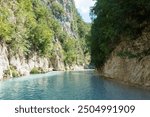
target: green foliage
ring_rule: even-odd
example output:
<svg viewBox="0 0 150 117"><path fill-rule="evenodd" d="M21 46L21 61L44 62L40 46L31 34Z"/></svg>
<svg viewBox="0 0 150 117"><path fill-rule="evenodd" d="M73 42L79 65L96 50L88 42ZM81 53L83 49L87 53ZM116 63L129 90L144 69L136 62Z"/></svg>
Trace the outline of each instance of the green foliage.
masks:
<svg viewBox="0 0 150 117"><path fill-rule="evenodd" d="M145 50L139 53L134 53L130 51L126 50L118 52L117 55L118 56L122 58L128 58L129 59L136 58L140 59L146 56L150 55L150 49L146 49L148 50Z"/></svg>
<svg viewBox="0 0 150 117"><path fill-rule="evenodd" d="M31 50L35 50L33 51L37 52L42 55L48 55L52 48L52 40L53 34L51 30L47 25L43 24L38 24L31 32L29 39L29 41L30 41L32 45L31 46Z"/></svg>
<svg viewBox="0 0 150 117"><path fill-rule="evenodd" d="M48 20L48 24L52 31L53 31L55 38L59 38L60 35L61 37L62 32L62 28L59 22L55 19L51 18L52 19Z"/></svg>
<svg viewBox="0 0 150 117"><path fill-rule="evenodd" d="M0 40L5 40L3 41L9 42L11 40L10 36L11 36L13 29L13 25L12 27L11 23L9 23L8 19L9 13L7 9L3 6L1 7L0 8Z"/></svg>
<svg viewBox="0 0 150 117"><path fill-rule="evenodd" d="M90 29L90 25L86 24L82 19L78 13L72 1L66 5L67 12L72 13L73 19L72 21L69 19L64 8L61 3L65 2L61 0L58 1L50 0L41 1L43 0L21 0L9 1L1 0L0 5L0 42L1 40L8 45L8 50L12 56L13 55L18 54L22 56L24 55L29 56L33 54L31 53L37 53L38 55L47 57L52 58L54 54L55 55L59 53L62 57L65 63L65 64L70 65L84 62L86 60L84 60L88 54L89 49L87 46L86 39ZM72 34L68 34L63 28L60 21L69 22L73 22L71 24L72 30ZM17 73L14 72L14 77ZM33 69L33 72L37 70ZM54 45L58 45L57 47ZM55 49L57 48L58 50Z"/></svg>
<svg viewBox="0 0 150 117"><path fill-rule="evenodd" d="M39 67L40 68L34 67L30 72L31 74L35 74L44 73L44 70L43 69Z"/></svg>
<svg viewBox="0 0 150 117"><path fill-rule="evenodd" d="M30 72L30 74L37 74L41 72L37 69L37 68L33 68Z"/></svg>
<svg viewBox="0 0 150 117"><path fill-rule="evenodd" d="M66 32L64 32L60 31L60 34L58 36L60 42L63 46L65 40L66 40L68 36Z"/></svg>
<svg viewBox="0 0 150 117"><path fill-rule="evenodd" d="M89 33L90 29L90 25L84 22L79 14L77 17L77 21L78 33L80 38L85 38L88 33Z"/></svg>
<svg viewBox="0 0 150 117"><path fill-rule="evenodd" d="M89 55L90 51L90 42L91 44L90 40L91 36L90 38L91 33L90 32L91 28L91 24L85 23L81 17L80 15L75 8L73 8L74 14L74 19L71 24L71 26L72 30L76 32L78 34L78 38L79 38L76 44L76 55L77 53L76 59L76 63L81 65L85 63L89 63L90 59L89 60L90 53Z"/></svg>
<svg viewBox="0 0 150 117"><path fill-rule="evenodd" d="M17 77L21 76L21 75L14 66L11 66L8 68L9 69L4 71L4 76L3 74L4 78Z"/></svg>
<svg viewBox="0 0 150 117"><path fill-rule="evenodd" d="M40 4L40 1L36 2L33 2L34 8L33 8L36 18L37 21L43 21L43 19L46 20L45 17L46 19L48 15L49 17L49 12L47 8L48 7L43 6L45 5Z"/></svg>
<svg viewBox="0 0 150 117"><path fill-rule="evenodd" d="M58 18L64 14L65 12L63 6L59 3L55 1L53 2L52 3L52 10L54 15Z"/></svg>
<svg viewBox="0 0 150 117"><path fill-rule="evenodd" d="M124 51L118 52L117 55L118 56L122 58L126 58L126 57L130 59L135 58L139 57L138 56L138 54L134 54L131 52L126 50Z"/></svg>
<svg viewBox="0 0 150 117"><path fill-rule="evenodd" d="M3 76L5 79L10 78L10 70L5 70Z"/></svg>
<svg viewBox="0 0 150 117"><path fill-rule="evenodd" d="M138 37L136 36L140 36L144 28L149 24L150 18L150 1L148 0L129 0L124 0L122 1L114 0L110 2L109 0L96 0L96 4L95 5L91 11L91 16L93 20L92 29L91 33L92 33L91 47L91 51L92 61L96 66L97 67L99 67L103 65L109 56L120 40L122 36L128 37L132 39L134 39Z"/></svg>
<svg viewBox="0 0 150 117"><path fill-rule="evenodd" d="M32 11L32 1L30 0L17 0L18 4L18 7L26 12L26 11L30 11L28 12Z"/></svg>
<svg viewBox="0 0 150 117"><path fill-rule="evenodd" d="M11 40L10 36L11 36L13 28L12 30L12 28L10 24L6 21L4 23L0 18L0 40L5 40L6 42Z"/></svg>
<svg viewBox="0 0 150 117"><path fill-rule="evenodd" d="M64 42L64 46L63 47L65 54L64 53L65 57L64 60L65 64L67 64L71 65L75 63L76 62L77 52L75 51L77 51L76 47L76 43L77 43L75 39L69 38L67 38Z"/></svg>
<svg viewBox="0 0 150 117"><path fill-rule="evenodd" d="M12 72L12 77L17 77L22 76L20 74L15 67L11 66L10 69L11 74Z"/></svg>

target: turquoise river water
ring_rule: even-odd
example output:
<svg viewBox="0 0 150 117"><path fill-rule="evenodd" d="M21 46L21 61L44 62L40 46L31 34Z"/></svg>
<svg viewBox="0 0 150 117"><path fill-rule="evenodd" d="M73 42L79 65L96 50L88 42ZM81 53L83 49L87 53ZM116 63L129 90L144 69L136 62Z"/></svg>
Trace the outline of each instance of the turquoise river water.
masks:
<svg viewBox="0 0 150 117"><path fill-rule="evenodd" d="M143 89L137 88L130 86L123 85L114 81L105 79L97 75L94 71L90 70L88 71L81 71L61 72L52 72L44 74L25 76L27 77L17 78L11 79L3 81L0 81L0 99L3 100L115 100L119 99L128 100L128 99L132 100L132 99L136 100L145 99L145 100L150 99L150 91Z"/></svg>

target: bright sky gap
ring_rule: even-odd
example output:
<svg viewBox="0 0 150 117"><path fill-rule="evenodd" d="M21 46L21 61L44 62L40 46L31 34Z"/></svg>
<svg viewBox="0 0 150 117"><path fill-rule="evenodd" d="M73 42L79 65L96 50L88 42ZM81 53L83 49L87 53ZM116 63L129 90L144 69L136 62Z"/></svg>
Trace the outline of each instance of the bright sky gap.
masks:
<svg viewBox="0 0 150 117"><path fill-rule="evenodd" d="M87 23L91 22L90 15L89 17L90 9L94 4L96 2L92 0L74 0L79 13L80 13L80 14L85 22L89 22Z"/></svg>

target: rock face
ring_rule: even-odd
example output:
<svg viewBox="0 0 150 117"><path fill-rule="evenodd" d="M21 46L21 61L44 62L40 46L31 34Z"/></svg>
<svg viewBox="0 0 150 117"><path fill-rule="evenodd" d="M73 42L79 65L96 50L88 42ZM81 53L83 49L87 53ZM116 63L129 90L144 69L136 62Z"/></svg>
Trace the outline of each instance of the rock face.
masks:
<svg viewBox="0 0 150 117"><path fill-rule="evenodd" d="M46 6L47 6L51 9L52 8L53 10L52 4L56 4L61 6L63 8L63 12L65 12L65 14L61 15L56 12L57 11L53 11L53 14L57 20L61 23L62 26L64 31L71 35L75 37L77 36L76 32L71 28L72 23L74 19L73 12L76 12L73 10L73 6L75 9L75 5L74 0L49 0L51 1L47 0L42 0Z"/></svg>
<svg viewBox="0 0 150 117"><path fill-rule="evenodd" d="M31 70L34 68L43 68L43 69L45 72L48 71L52 70L52 66L48 65L50 64L50 61L46 58L43 57L43 58L40 57L35 54L35 55L32 56L28 59L27 59L23 57L16 56L12 56L10 59L10 65L15 66L17 70L18 71L19 71L21 75L29 75Z"/></svg>
<svg viewBox="0 0 150 117"><path fill-rule="evenodd" d="M39 57L39 56L35 54L33 55L28 59L27 59L23 56L17 56L19 55L8 57L9 55L7 48L5 44L1 44L3 45L0 45L0 79L2 79L4 74L4 71L8 70L10 66L12 66L16 68L16 69L20 74L21 75L29 75L31 70L34 68L44 68L42 69L46 72L47 71L51 71L53 68L52 64L51 66L51 61L46 58L42 57Z"/></svg>
<svg viewBox="0 0 150 117"><path fill-rule="evenodd" d="M8 65L9 67L9 62L7 56L7 54L8 52L6 47L3 43L1 46L0 44L0 78L1 80L3 78L3 74L5 73L3 73L6 69L7 71Z"/></svg>
<svg viewBox="0 0 150 117"><path fill-rule="evenodd" d="M77 36L76 32L71 28L71 26L73 22L72 21L74 20L73 17L74 19L73 12L76 12L72 10L73 8L71 7L75 7L75 5L74 0L57 0L63 7L65 12L67 13L60 18L60 19L58 17L58 20L60 20L62 26L63 26L63 30L66 32L67 32L71 35L75 37Z"/></svg>
<svg viewBox="0 0 150 117"><path fill-rule="evenodd" d="M128 83L136 84L144 86L150 86L150 34L148 31L147 33L143 33L140 39L127 41L122 41L113 52L111 56L107 61L104 66L102 70L102 74L107 77L122 81Z"/></svg>

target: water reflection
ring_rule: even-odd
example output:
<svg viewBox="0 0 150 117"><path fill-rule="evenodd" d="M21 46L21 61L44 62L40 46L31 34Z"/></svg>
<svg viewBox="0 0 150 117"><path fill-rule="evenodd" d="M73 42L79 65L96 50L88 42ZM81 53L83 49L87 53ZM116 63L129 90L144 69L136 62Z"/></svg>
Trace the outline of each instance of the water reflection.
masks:
<svg viewBox="0 0 150 117"><path fill-rule="evenodd" d="M128 86L122 85L113 81L107 80L102 78L97 75L92 71L83 71L79 72L52 72L47 74L41 75L33 75L26 77L25 77L18 79L14 79L0 82L0 99L16 99L14 100L20 99L18 100L24 99L29 100L27 99L34 100L40 100L38 99L47 100L68 100L66 99L73 100L79 100L77 99L83 100L87 99L91 100L95 100L118 99L150 99L150 92L146 90Z"/></svg>

